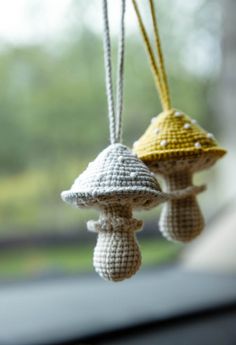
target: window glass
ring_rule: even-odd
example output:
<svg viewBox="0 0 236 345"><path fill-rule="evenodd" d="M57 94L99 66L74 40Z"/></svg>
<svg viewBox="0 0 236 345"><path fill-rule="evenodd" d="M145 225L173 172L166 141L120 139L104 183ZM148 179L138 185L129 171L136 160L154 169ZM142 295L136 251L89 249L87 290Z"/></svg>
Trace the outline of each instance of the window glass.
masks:
<svg viewBox="0 0 236 345"><path fill-rule="evenodd" d="M87 273L92 271L92 254L97 235L86 232L86 221L98 217L97 212L72 209L60 200L60 191L69 188L76 177L108 142L107 108L105 94L101 26L101 14L98 1L47 0L41 1L33 0L17 1L10 0L0 3L0 151L0 281L13 281L38 277ZM190 3L183 1L174 2L170 0L159 2L160 29L174 105L196 119L205 128L224 141L224 134L219 121L220 113L215 106L221 55L219 42L220 9L215 2L197 0ZM129 2L127 12L127 51L125 73L124 143L130 146L140 137L152 118L161 111L160 105L139 34L135 17ZM158 230L158 222L161 206L151 211L136 213L137 217L145 220L145 228L138 236L142 252L144 269L177 260L183 246L164 240ZM220 183L223 169L215 167L209 171L197 175L195 180L198 184L210 181L209 191L199 197L206 219L213 215L228 195ZM118 5L114 2L110 8L112 36L116 38L118 23L117 13ZM214 9L214 21L209 19Z"/></svg>

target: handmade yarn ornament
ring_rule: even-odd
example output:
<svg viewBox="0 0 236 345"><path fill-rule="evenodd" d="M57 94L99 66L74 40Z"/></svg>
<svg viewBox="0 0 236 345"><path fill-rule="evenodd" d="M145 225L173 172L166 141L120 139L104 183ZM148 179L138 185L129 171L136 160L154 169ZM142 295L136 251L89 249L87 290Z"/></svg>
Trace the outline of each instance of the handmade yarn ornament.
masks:
<svg viewBox="0 0 236 345"><path fill-rule="evenodd" d="M96 159L88 165L87 169L77 178L69 191L62 192L61 196L64 201L79 208L92 207L100 209L100 216L98 221L88 221L87 226L88 230L99 233L93 259L94 268L100 276L107 280L120 281L130 277L139 269L141 262L141 253L136 239L135 232L142 227L142 221L132 218L132 209L139 208L147 209L167 200L168 196L160 191L160 187L154 175L149 170L145 164L125 146L121 144L121 120L123 100L124 51L125 26L124 22L125 10L125 0L121 0L121 30L118 51L118 72L116 94L116 113L114 107L112 83L112 73L111 50L108 15L107 1L103 0L104 44L104 56L106 80L106 90L107 94L110 136L110 145L98 155Z"/></svg>
<svg viewBox="0 0 236 345"><path fill-rule="evenodd" d="M162 175L165 186L165 191L169 192L188 187L193 186L192 177L193 173L210 167L221 157L227 152L218 146L213 135L205 131L197 124L196 120L192 119L180 111L173 109L171 105L170 95L161 46L157 22L153 0L149 0L151 14L157 54L159 61L156 59L143 22L136 0L132 0L145 46L147 51L157 90L159 94L163 110L162 113L152 119L151 123L140 139L134 143L133 150L142 161L155 173ZM204 220L196 198L196 194L205 189L192 189L192 194L180 199L170 200L164 205L161 214L159 224L160 230L165 237L170 240L182 242L189 242L201 233L204 227Z"/></svg>
<svg viewBox="0 0 236 345"><path fill-rule="evenodd" d="M81 208L86 207L94 207L99 209L101 213L98 221L88 221L87 226L88 230L98 233L97 243L94 252L93 262L95 269L101 277L107 280L119 281L130 277L138 270L141 264L141 257L140 250L135 235L136 230L141 229L143 222L132 217L132 210L136 208L148 209L168 199L160 190L159 184L155 178L144 164L125 146L119 143L113 143L100 153L94 161L88 165L87 169L76 179L70 190L62 193L62 199L66 202Z"/></svg>

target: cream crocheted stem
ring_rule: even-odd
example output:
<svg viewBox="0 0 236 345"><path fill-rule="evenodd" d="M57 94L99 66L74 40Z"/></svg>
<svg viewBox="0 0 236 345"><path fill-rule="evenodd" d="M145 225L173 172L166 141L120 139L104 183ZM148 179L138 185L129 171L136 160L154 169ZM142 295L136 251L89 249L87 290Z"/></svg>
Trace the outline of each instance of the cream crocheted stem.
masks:
<svg viewBox="0 0 236 345"><path fill-rule="evenodd" d="M141 253L134 232L142 227L143 222L132 218L132 209L131 205L122 206L117 204L117 205L108 206L102 210L98 221L89 221L87 224L88 230L98 232L98 237L96 246L94 250L93 264L96 271L100 276L106 280L115 281L121 281L130 277L136 273L140 267L141 263Z"/></svg>
<svg viewBox="0 0 236 345"><path fill-rule="evenodd" d="M96 247L94 251L94 265L97 272L105 279L115 281L119 281L130 277L139 269L141 262L141 256L134 232L138 229L142 227L142 221L132 218L132 209L148 209L168 200L169 196L162 192L154 174L152 174L145 164L141 161L131 152L129 148L119 143L110 145L99 154L94 161L90 163L84 172L77 177L70 189L61 193L62 200L69 204L80 208L93 207L101 211L101 215L98 221L89 221L87 224L88 230L99 233Z"/></svg>
<svg viewBox="0 0 236 345"><path fill-rule="evenodd" d="M183 199L190 196L199 194L200 193L206 190L206 185L203 185L199 186L188 186L185 188L178 190L169 191L168 193L165 193L166 197L166 200L176 200Z"/></svg>
<svg viewBox="0 0 236 345"><path fill-rule="evenodd" d="M160 230L165 237L169 240L180 242L188 242L192 240L200 234L204 227L204 220L194 193L188 197L169 201L164 205L161 214L159 224ZM180 190L192 186L192 173L187 170L185 171L179 171L169 175L164 175L165 183L165 187L167 191L171 191Z"/></svg>

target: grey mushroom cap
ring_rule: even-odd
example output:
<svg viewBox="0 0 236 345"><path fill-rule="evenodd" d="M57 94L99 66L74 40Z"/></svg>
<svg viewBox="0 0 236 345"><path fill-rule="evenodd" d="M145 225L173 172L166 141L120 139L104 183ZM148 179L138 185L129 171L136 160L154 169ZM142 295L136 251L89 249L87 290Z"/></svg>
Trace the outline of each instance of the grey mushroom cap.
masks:
<svg viewBox="0 0 236 345"><path fill-rule="evenodd" d="M79 207L102 207L110 203L118 203L123 204L130 203L137 208L150 208L167 200L166 194L162 192L160 186L153 173L150 172L146 165L133 154L129 148L121 144L112 144L102 151L93 162L90 163L86 169L74 182L70 190L61 193L62 200L71 205Z"/></svg>

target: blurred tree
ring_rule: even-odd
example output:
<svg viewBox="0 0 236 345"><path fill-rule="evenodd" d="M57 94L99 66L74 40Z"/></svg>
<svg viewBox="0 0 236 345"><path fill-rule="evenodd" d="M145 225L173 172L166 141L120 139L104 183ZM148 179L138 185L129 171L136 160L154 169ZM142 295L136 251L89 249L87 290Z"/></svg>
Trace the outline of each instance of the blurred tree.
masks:
<svg viewBox="0 0 236 345"><path fill-rule="evenodd" d="M59 201L59 191L69 185L78 172L91 159L108 143L107 115L104 80L102 41L100 31L96 32L89 16L96 1L91 1L89 7L87 1L74 1L70 11L73 17L65 40L65 36L55 43L30 44L17 46L9 45L0 50L0 78L1 82L0 99L1 108L0 125L0 213L1 231L16 227L21 228L62 227L66 224L75 224L76 215ZM219 34L218 29L218 15L214 16L214 20L208 21L213 9L217 15L219 10L214 4L213 0L204 0L191 2L167 0L159 3L158 15L173 98L174 105L199 119L203 125L210 129L211 123L205 115L213 112L208 96L216 85L217 68L213 68L217 63ZM124 128L124 140L129 146L141 134L152 116L160 112L160 104L154 86L142 43L135 33L130 33L127 38ZM203 59L201 54L206 48L210 50Z"/></svg>
<svg viewBox="0 0 236 345"><path fill-rule="evenodd" d="M218 112L218 122L221 129L220 135L229 151L227 158L222 162L221 167L222 180L226 181L219 188L221 195L221 202L230 200L235 203L236 186L234 182L235 178L236 156L235 131L236 123L235 115L236 103L235 91L236 89L236 69L235 65L236 59L236 35L235 24L236 2L233 0L219 0L222 8L222 21L221 48L222 55L221 72L219 76L218 92L218 96L216 104Z"/></svg>

